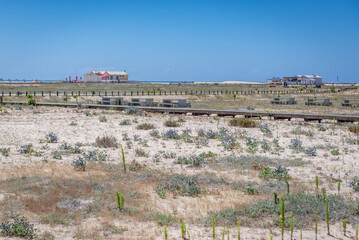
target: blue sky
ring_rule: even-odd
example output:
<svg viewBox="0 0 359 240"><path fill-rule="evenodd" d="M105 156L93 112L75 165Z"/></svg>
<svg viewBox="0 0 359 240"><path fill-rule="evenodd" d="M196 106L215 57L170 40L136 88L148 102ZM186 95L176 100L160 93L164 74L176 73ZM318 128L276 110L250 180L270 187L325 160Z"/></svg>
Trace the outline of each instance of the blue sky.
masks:
<svg viewBox="0 0 359 240"><path fill-rule="evenodd" d="M307 0L293 1L289 0L195 1L178 0L152 1L88 0L84 1L54 0L0 0L1 19L0 24L0 79L64 79L69 76L81 75L92 70L126 70L132 80L154 81L261 81L274 76L289 76L297 74L321 74L324 81L335 81L338 74L341 81L359 82L359 0Z"/></svg>

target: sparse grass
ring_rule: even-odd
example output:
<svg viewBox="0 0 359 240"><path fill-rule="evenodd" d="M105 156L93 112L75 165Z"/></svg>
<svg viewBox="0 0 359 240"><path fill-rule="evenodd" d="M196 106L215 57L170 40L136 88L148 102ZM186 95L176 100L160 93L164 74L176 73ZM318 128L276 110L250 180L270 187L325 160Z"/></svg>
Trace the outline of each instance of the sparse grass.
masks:
<svg viewBox="0 0 359 240"><path fill-rule="evenodd" d="M137 129L142 130L146 130L155 129L155 126L153 124L147 123L142 123L144 124L140 124L136 126Z"/></svg>
<svg viewBox="0 0 359 240"><path fill-rule="evenodd" d="M280 212L280 204L275 204L272 199L268 200L261 200L250 204L240 209L226 209L212 213L215 218L217 224L224 225L235 225L239 220L242 225L255 226L256 222L255 219L262 219L264 218L270 221L272 226L278 226L280 222L278 216ZM285 213L293 212L296 219L296 226L303 227L307 224L311 224L315 213L315 208L317 205L319 220L324 221L326 217L325 208L325 204L326 204L322 195L317 196L317 195L305 192L301 192L283 196L285 206ZM331 211L331 220L338 221L345 219L355 219L357 212L356 203L350 200L347 200L341 196L335 195L327 195L326 198L328 201L330 209L336 209L336 211ZM205 222L207 226L210 224L211 218L209 215ZM289 226L289 221L287 218L284 226Z"/></svg>
<svg viewBox="0 0 359 240"><path fill-rule="evenodd" d="M229 123L230 126L238 126L246 128L253 128L257 126L256 122L251 119L247 118L234 118L230 120Z"/></svg>

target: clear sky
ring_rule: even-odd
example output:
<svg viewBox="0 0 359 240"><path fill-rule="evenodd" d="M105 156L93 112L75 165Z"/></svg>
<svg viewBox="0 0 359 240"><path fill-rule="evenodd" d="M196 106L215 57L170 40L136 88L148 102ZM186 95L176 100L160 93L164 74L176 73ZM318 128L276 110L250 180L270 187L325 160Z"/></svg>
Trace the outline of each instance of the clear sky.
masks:
<svg viewBox="0 0 359 240"><path fill-rule="evenodd" d="M65 0L0 0L0 78L53 80L64 79L69 76L82 75L93 70L127 70L131 80L159 81L261 81L274 76L289 76L299 74L321 74L324 81L336 81L337 75L341 81L359 82L359 0L242 0L234 1L188 0L147 1L133 0L123 1L117 0L87 1Z"/></svg>

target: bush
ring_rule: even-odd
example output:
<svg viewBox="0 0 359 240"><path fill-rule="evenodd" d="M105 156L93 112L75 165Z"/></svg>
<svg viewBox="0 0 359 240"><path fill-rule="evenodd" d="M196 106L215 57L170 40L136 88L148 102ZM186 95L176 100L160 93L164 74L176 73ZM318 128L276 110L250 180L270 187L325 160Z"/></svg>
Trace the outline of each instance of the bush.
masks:
<svg viewBox="0 0 359 240"><path fill-rule="evenodd" d="M58 141L58 137L52 132L51 132L45 136L45 141L49 143L56 143Z"/></svg>
<svg viewBox="0 0 359 240"><path fill-rule="evenodd" d="M85 152L83 155L84 159L88 161L106 161L108 158L109 157L108 154L101 152L100 152L96 150L92 150L94 151L90 151L86 154Z"/></svg>
<svg viewBox="0 0 359 240"><path fill-rule="evenodd" d="M36 100L35 100L33 95L30 94L28 95L27 96L28 99L29 97L28 104L29 105L32 106L30 105L35 106L36 104Z"/></svg>
<svg viewBox="0 0 359 240"><path fill-rule="evenodd" d="M23 109L21 104L16 104L14 105L16 110L22 110Z"/></svg>
<svg viewBox="0 0 359 240"><path fill-rule="evenodd" d="M243 118L234 118L230 120L229 123L230 126L238 126L246 128L253 128L257 126L256 122L251 119Z"/></svg>
<svg viewBox="0 0 359 240"><path fill-rule="evenodd" d="M270 129L269 128L268 124L262 124L261 126L260 124L260 129L263 134L268 137L271 137L272 135L272 133Z"/></svg>
<svg viewBox="0 0 359 240"><path fill-rule="evenodd" d="M33 224L30 224L26 218L22 217L23 218L15 218L13 223L10 223L7 221L0 224L0 234L1 236L10 237L19 237L23 238L32 239L35 237L35 233L36 229L35 229Z"/></svg>
<svg viewBox="0 0 359 240"><path fill-rule="evenodd" d="M256 188L250 186L248 187L243 191L246 193L250 195L253 195L259 193L259 190Z"/></svg>
<svg viewBox="0 0 359 240"><path fill-rule="evenodd" d="M73 160L71 164L74 168L75 170L80 171L85 171L86 165L86 160L80 156L78 158Z"/></svg>
<svg viewBox="0 0 359 240"><path fill-rule="evenodd" d="M137 126L136 128L140 130L146 130L155 129L155 126L152 124L148 123L145 123L141 124L137 125Z"/></svg>
<svg viewBox="0 0 359 240"><path fill-rule="evenodd" d="M1 152L3 156L8 157L9 156L10 148L0 148L0 152Z"/></svg>
<svg viewBox="0 0 359 240"><path fill-rule="evenodd" d="M139 109L137 108L139 107L129 106L125 111L125 113L130 115L133 114L137 114Z"/></svg>
<svg viewBox="0 0 359 240"><path fill-rule="evenodd" d="M19 152L22 154L32 154L30 153L34 151L33 146L31 143L30 144L24 145L20 147Z"/></svg>
<svg viewBox="0 0 359 240"><path fill-rule="evenodd" d="M121 125L131 125L131 121L129 119L125 119L123 120L118 124Z"/></svg>
<svg viewBox="0 0 359 240"><path fill-rule="evenodd" d="M180 164L188 165L199 166L203 163L207 162L206 161L203 156L196 156L194 155L187 158L188 157L179 157L175 163Z"/></svg>
<svg viewBox="0 0 359 240"><path fill-rule="evenodd" d="M158 130L151 130L153 131L149 131L151 132L149 133L151 137L159 138L160 136L160 134Z"/></svg>
<svg viewBox="0 0 359 240"><path fill-rule="evenodd" d="M180 137L177 132L176 130L171 129L167 131L163 136L163 138L168 139L179 139Z"/></svg>
<svg viewBox="0 0 359 240"><path fill-rule="evenodd" d="M332 155L339 155L339 149L335 149L330 152Z"/></svg>
<svg viewBox="0 0 359 240"><path fill-rule="evenodd" d="M354 190L358 192L359 190L359 180L357 176L355 176L351 182L350 180L349 186L354 189Z"/></svg>
<svg viewBox="0 0 359 240"><path fill-rule="evenodd" d="M179 125L179 123L177 121L173 120L167 120L164 122L164 126L169 127L178 127Z"/></svg>
<svg viewBox="0 0 359 240"><path fill-rule="evenodd" d="M115 137L111 136L104 136L102 137L97 137L96 139L95 146L103 148L117 148L117 141Z"/></svg>
<svg viewBox="0 0 359 240"><path fill-rule="evenodd" d="M288 147L292 149L297 151L301 151L303 149L302 144L302 142L297 138L293 139L291 139L291 141Z"/></svg>
<svg viewBox="0 0 359 240"><path fill-rule="evenodd" d="M91 111L89 110L85 110L84 113L86 116L91 117L92 115Z"/></svg>
<svg viewBox="0 0 359 240"><path fill-rule="evenodd" d="M99 119L100 122L107 122L107 120L106 116L100 116Z"/></svg>
<svg viewBox="0 0 359 240"><path fill-rule="evenodd" d="M289 169L285 168L280 165L273 169L269 167L264 167L261 171L259 175L259 176L268 180L270 178L272 178L280 180L285 179L289 179L290 177L290 175L288 173Z"/></svg>
<svg viewBox="0 0 359 240"><path fill-rule="evenodd" d="M305 151L306 155L311 156L316 156L317 155L316 151L316 147L309 147L305 149Z"/></svg>
<svg viewBox="0 0 359 240"><path fill-rule="evenodd" d="M197 178L193 177L176 174L169 179L165 185L158 185L157 188L157 193L160 194L158 193L165 195L165 192L163 194L163 190L164 191L168 190L181 195L186 196L192 196L197 195L201 193L201 190L198 184Z"/></svg>

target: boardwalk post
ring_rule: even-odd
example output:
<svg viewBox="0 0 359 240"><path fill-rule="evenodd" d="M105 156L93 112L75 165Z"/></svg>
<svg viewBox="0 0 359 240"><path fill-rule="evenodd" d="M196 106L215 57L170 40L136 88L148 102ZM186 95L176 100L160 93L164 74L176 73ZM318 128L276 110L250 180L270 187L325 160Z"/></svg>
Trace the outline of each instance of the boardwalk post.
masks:
<svg viewBox="0 0 359 240"><path fill-rule="evenodd" d="M36 96L36 91L34 91L34 96Z"/></svg>
<svg viewBox="0 0 359 240"><path fill-rule="evenodd" d="M86 97L88 93L87 94L87 90L85 93Z"/></svg>
<svg viewBox="0 0 359 240"><path fill-rule="evenodd" d="M59 92L57 90L56 95L59 96Z"/></svg>
<svg viewBox="0 0 359 240"><path fill-rule="evenodd" d="M51 96L51 91L49 91L49 96Z"/></svg>
<svg viewBox="0 0 359 240"><path fill-rule="evenodd" d="M25 95L26 97L28 94L26 90Z"/></svg>
<svg viewBox="0 0 359 240"><path fill-rule="evenodd" d="M78 91L78 95L79 97L81 93L79 92L81 91Z"/></svg>
<svg viewBox="0 0 359 240"><path fill-rule="evenodd" d="M105 96L107 96L107 91L105 91Z"/></svg>
<svg viewBox="0 0 359 240"><path fill-rule="evenodd" d="M71 91L71 96L73 96L73 91Z"/></svg>

